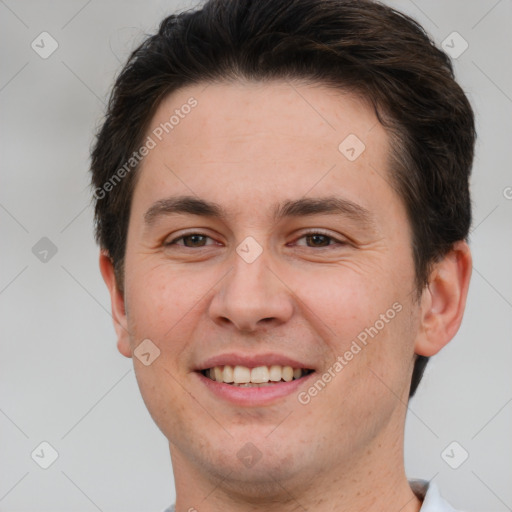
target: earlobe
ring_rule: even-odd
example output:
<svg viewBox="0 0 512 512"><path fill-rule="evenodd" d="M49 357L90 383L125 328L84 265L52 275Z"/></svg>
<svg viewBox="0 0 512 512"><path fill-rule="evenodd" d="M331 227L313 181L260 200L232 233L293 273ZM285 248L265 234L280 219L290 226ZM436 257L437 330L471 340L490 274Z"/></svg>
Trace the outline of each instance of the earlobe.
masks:
<svg viewBox="0 0 512 512"><path fill-rule="evenodd" d="M120 353L126 357L132 357L128 328L124 296L119 289L116 278L112 261L106 250L101 250L99 260L100 271L109 291L111 299L111 306L113 322L117 337L117 346Z"/></svg>
<svg viewBox="0 0 512 512"><path fill-rule="evenodd" d="M468 291L472 268L472 260L469 247L466 242L460 241L455 243L452 249L443 259L436 263L431 273L428 286L424 289L421 300L420 313L420 324L419 333L415 345L415 353L429 357L440 351L456 334L462 321Z"/></svg>

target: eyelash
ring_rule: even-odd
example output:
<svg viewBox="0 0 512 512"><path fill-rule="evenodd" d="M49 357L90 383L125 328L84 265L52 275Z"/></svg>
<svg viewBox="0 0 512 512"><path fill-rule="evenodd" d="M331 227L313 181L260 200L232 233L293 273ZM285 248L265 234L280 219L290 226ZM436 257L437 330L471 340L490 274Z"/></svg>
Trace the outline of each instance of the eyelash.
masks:
<svg viewBox="0 0 512 512"><path fill-rule="evenodd" d="M316 229L303 233L297 240L310 236L316 235L320 235L328 239L337 243L337 245L347 245L347 242L342 241L325 232L321 230ZM199 236L208 238L213 239L206 234L199 232L189 232L191 233L184 234L168 242L163 243L165 247L179 244L176 243L179 241L192 236ZM327 246L312 247L306 246L310 248L325 249L336 244L330 244ZM194 249L194 247L188 247L184 245L180 245L178 246L189 249ZM198 248L202 248L207 246L199 246Z"/></svg>

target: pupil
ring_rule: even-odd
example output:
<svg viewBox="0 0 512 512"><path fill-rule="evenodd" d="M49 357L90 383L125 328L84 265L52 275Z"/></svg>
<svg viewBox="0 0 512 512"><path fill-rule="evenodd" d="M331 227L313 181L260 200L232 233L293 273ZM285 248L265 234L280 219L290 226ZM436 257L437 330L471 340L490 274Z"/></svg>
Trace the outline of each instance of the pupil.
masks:
<svg viewBox="0 0 512 512"><path fill-rule="evenodd" d="M317 234L313 235L309 235L308 238L313 241L313 245L318 246L325 246L329 245L329 239L330 238L325 235Z"/></svg>
<svg viewBox="0 0 512 512"><path fill-rule="evenodd" d="M190 247L191 246L198 246L197 242L205 241L204 240L205 236L201 235L189 235L183 239L186 246ZM192 243L190 244L186 242L188 241L192 241ZM205 245L203 244L198 244L201 245Z"/></svg>

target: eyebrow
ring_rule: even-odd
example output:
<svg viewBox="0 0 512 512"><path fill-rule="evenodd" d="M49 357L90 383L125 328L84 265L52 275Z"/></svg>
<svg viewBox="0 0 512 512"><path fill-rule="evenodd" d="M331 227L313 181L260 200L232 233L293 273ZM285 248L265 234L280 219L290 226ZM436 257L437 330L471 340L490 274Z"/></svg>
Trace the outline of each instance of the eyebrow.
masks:
<svg viewBox="0 0 512 512"><path fill-rule="evenodd" d="M273 207L273 217L275 221L289 217L301 217L322 214L332 214L344 216L368 228L374 227L375 223L374 218L370 211L358 204L347 199L333 196L313 198L302 198L295 200L287 200ZM227 211L219 204L192 196L176 196L157 201L144 213L144 221L147 227L151 227L158 218L174 214L184 214L223 219L228 217Z"/></svg>

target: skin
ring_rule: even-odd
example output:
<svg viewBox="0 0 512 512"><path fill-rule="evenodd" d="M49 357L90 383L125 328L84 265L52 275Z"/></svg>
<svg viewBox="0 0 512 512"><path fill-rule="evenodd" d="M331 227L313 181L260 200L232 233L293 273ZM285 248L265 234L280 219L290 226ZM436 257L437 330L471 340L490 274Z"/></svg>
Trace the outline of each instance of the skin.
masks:
<svg viewBox="0 0 512 512"><path fill-rule="evenodd" d="M388 158L389 138L370 107L354 96L321 86L276 81L264 84L237 82L189 86L169 95L156 111L147 135L193 95L199 104L144 158L134 193L126 247L124 293L120 293L108 254L100 253L100 268L111 295L119 351L129 358L143 339L150 339L162 352L149 367L133 358L138 385L151 416L169 441L177 494L177 511L288 511L304 509L319 511L418 511L421 504L409 487L404 469L403 448L406 407L415 354L434 355L455 335L462 319L471 271L471 257L467 243L459 242L435 267L420 300L416 300L410 226L401 200L389 183ZM236 406L213 395L193 372L208 357L228 352L256 353L277 352L308 363L321 374L349 349L352 341L398 301L403 309L306 405L300 404L296 392L264 407ZM364 226L346 215L321 214L272 220L272 206L287 199L334 196L346 198L368 210L373 224ZM180 214L158 216L149 229L144 222L145 212L157 201L176 195L190 195L220 204L229 214L222 219ZM352 163L337 148L350 133L363 141L367 149ZM236 247L249 235L261 245L263 253L250 265L236 253ZM236 454L249 441L262 453L259 462L247 468ZM207 236L184 247L184 238L169 246L163 244L193 232ZM331 238L307 238L305 230L325 231Z"/></svg>

